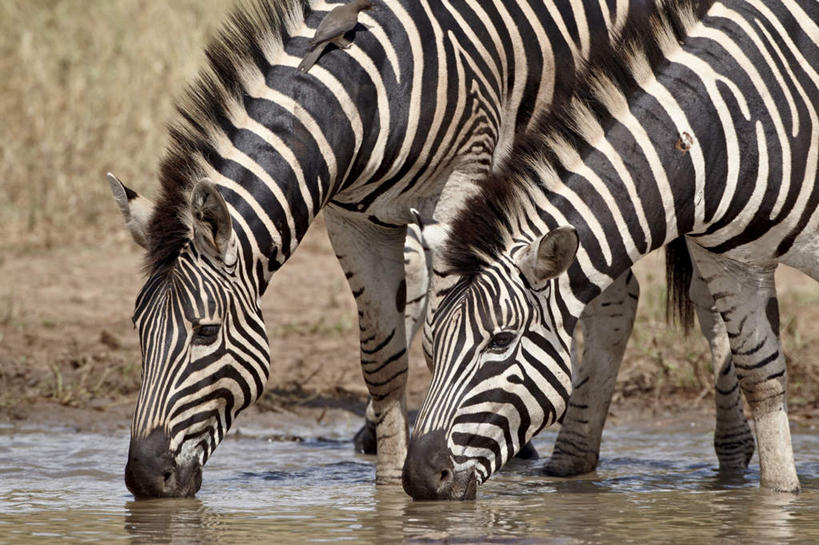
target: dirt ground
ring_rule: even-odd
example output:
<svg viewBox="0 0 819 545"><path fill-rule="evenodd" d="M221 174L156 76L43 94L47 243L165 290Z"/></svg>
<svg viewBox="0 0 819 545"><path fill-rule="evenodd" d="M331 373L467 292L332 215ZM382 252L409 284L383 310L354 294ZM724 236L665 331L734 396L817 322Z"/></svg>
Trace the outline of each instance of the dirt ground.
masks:
<svg viewBox="0 0 819 545"><path fill-rule="evenodd" d="M141 251L127 238L111 237L99 247L83 246L3 254L0 263L0 420L41 420L54 413L79 425L91 425L100 419L127 423L139 386L141 365L137 337L130 320L135 296L142 282ZM358 365L358 343L353 300L319 219L291 261L275 275L262 304L271 345L271 372L266 392L254 412L276 410L285 407L331 407L362 411L367 394ZM643 290L637 322L620 374L612 412L632 415L677 410L711 412L713 402L710 361L705 342L696 334L686 339L662 320L664 295L661 258L652 255L636 267ZM791 377L791 411L795 419L819 418L819 368L813 358L819 345L819 288L799 273L783 269L778 276L783 311L782 331ZM417 338L412 350L408 398L411 409L419 407L429 378Z"/></svg>

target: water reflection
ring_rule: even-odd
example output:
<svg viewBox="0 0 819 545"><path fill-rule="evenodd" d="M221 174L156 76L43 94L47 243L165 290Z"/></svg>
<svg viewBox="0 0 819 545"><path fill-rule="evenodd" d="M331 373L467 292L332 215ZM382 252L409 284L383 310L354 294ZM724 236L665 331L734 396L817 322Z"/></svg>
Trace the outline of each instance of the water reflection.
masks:
<svg viewBox="0 0 819 545"><path fill-rule="evenodd" d="M568 480L547 483L535 494L532 484L515 475L503 475L482 500L467 502L413 502L397 487L372 487L367 509L347 509L335 504L307 507L302 514L292 513L282 516L274 511L233 512L211 508L199 500L156 500L125 503L125 528L132 544L207 544L245 542L258 537L260 532L276 543L292 543L314 541L349 541L378 544L397 536L409 543L557 543L666 542L681 539L706 543L786 543L819 537L813 524L817 515L816 491L807 491L813 499L766 492L752 487L736 490L709 491L707 485L700 491L667 492L634 494L613 492L604 487L605 494L595 493L597 484L590 479L574 489ZM811 519L797 516L793 511L808 508Z"/></svg>
<svg viewBox="0 0 819 545"><path fill-rule="evenodd" d="M199 499L167 499L132 501L125 503L126 514L124 527L134 545L163 544L176 545L220 543L224 529L219 513L205 507Z"/></svg>
<svg viewBox="0 0 819 545"><path fill-rule="evenodd" d="M711 503L712 511L718 531L715 538L723 542L735 543L739 541L777 543L789 542L795 535L791 508L800 501L798 496L748 489L719 494Z"/></svg>

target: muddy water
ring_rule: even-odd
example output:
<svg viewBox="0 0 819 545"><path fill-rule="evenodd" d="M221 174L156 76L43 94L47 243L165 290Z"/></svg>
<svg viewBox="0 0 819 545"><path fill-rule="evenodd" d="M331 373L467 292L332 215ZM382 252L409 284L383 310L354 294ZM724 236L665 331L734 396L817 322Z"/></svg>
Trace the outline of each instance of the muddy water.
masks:
<svg viewBox="0 0 819 545"><path fill-rule="evenodd" d="M348 419L330 426L302 426L296 433L306 438L301 442L271 440L272 429L248 428L224 441L206 467L203 487L196 499L134 502L123 485L122 472L127 450L127 433L101 435L64 429L0 426L0 543L251 543L349 542L354 543L562 543L819 543L819 430L794 428L797 468L805 491L798 498L759 491L756 457L749 472L728 478L718 476L706 426L679 424L677 429L651 430L629 425L607 429L600 467L596 473L573 479L546 478L537 473L542 462L516 462L480 489L478 502L413 502L397 487L374 487L373 458L353 454L349 438L358 419ZM548 453L555 435L547 434L535 441L541 453Z"/></svg>

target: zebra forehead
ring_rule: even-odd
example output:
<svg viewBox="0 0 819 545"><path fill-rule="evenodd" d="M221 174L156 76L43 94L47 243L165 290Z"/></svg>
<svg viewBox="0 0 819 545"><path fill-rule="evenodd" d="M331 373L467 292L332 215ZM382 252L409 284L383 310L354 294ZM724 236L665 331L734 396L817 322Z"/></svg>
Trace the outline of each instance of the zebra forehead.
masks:
<svg viewBox="0 0 819 545"><path fill-rule="evenodd" d="M189 263L183 266L155 273L144 285L137 297L133 320L137 322L150 315L163 311L181 312L187 320L193 322L216 313L219 307L224 305L228 296L218 277L214 277L192 268Z"/></svg>
<svg viewBox="0 0 819 545"><path fill-rule="evenodd" d="M458 297L460 304L453 305L453 313L456 308L468 317L472 316L493 322L508 323L526 314L529 306L524 303L525 286L516 268L497 265L483 270L481 274L469 277L469 284ZM449 313L447 319L455 314Z"/></svg>

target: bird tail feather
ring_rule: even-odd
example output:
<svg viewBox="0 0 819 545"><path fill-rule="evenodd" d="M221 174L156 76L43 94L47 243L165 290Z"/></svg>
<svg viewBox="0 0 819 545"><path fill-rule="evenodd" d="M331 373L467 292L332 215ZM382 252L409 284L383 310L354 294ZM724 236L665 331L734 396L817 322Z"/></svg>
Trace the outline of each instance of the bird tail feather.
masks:
<svg viewBox="0 0 819 545"><path fill-rule="evenodd" d="M313 66L318 59L323 49L324 48L317 48L307 52L298 67L298 70L305 73Z"/></svg>

